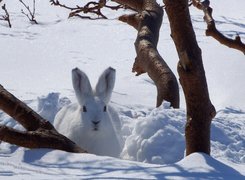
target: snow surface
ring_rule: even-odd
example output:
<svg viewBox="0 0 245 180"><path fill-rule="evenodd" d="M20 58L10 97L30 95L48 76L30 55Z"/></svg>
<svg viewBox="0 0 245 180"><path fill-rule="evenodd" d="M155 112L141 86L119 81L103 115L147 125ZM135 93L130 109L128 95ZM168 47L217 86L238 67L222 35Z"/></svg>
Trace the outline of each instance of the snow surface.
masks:
<svg viewBox="0 0 245 180"><path fill-rule="evenodd" d="M244 72L245 66L244 55L240 52L221 45L211 38L205 36L205 25L202 12L191 7L192 21L196 32L198 43L202 50L203 58L211 99L217 110L217 114L212 124L211 135L212 157L199 153L184 157L185 146L184 137L185 115L185 103L181 86L181 108L177 110L169 108L169 104L165 101L160 108L154 108L156 97L156 90L154 84L146 74L136 78L130 71L135 57L134 43L136 36L136 30L116 20L117 15L125 12L105 12L110 19L94 21L77 19L78 18L67 19L68 11L57 7L50 6L48 1L36 0L36 19L40 25L32 25L21 12L23 6L16 0L4 0L11 17L13 28L8 29L6 22L0 21L0 47L1 51L0 68L0 84L52 122L55 115L60 108L76 100L71 81L71 68L78 67L86 72L93 86L103 70L109 66L114 67L117 71L116 84L112 96L112 103L118 111L123 125L122 132L125 145L120 158L105 157L88 154L74 154L53 150L42 149L32 150L18 147L2 142L0 146L0 178L17 179L54 179L86 179L92 178L107 179L113 178L129 179L244 179L245 173L245 93ZM236 3L226 0L211 1L218 29L227 36L234 37L237 31L245 42L245 27L244 0L237 0ZM169 24L165 14L159 41L159 51L177 76L176 67L178 59L175 48L170 36ZM7 115L0 111L0 123L19 129L24 129ZM32 0L26 0L27 4L32 5ZM72 5L80 1L72 1ZM68 3L64 0L60 2Z"/></svg>

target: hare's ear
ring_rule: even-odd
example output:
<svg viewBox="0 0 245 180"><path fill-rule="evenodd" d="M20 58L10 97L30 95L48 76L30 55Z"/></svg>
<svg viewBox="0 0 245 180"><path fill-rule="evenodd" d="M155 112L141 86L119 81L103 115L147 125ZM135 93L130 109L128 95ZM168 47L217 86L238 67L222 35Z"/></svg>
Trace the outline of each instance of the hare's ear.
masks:
<svg viewBox="0 0 245 180"><path fill-rule="evenodd" d="M96 95L106 103L108 103L110 100L113 88L114 88L116 72L114 71L116 70L110 67L103 72L99 78L98 82L96 86L95 91Z"/></svg>
<svg viewBox="0 0 245 180"><path fill-rule="evenodd" d="M74 68L72 71L72 79L73 87L75 91L76 96L78 100L79 104L83 106L86 100L92 96L93 96L92 88L89 80L86 74L79 69L78 68Z"/></svg>

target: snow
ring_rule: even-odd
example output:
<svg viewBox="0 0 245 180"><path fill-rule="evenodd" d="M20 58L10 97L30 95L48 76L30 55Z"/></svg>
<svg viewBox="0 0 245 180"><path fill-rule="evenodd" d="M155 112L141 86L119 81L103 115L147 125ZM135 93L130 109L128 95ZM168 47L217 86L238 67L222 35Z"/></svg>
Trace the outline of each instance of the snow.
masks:
<svg viewBox="0 0 245 180"><path fill-rule="evenodd" d="M199 153L194 153L175 164L169 165L156 165L115 159L110 157L101 157L89 154L75 154L54 150L47 150L43 149L35 150L25 150L21 148L11 148L8 156L2 153L1 158L9 159L3 162L1 161L0 171L2 177L7 177L10 179L25 178L33 178L42 177L42 179L53 177L57 179L95 179L93 178L102 179L176 179L237 179L242 178L241 174L234 169L222 163L207 155Z"/></svg>
<svg viewBox="0 0 245 180"><path fill-rule="evenodd" d="M202 12L191 7L192 21L202 53L211 99L217 110L217 114L212 123L211 132L211 157L200 153L195 153L185 157L185 144L184 133L186 108L182 90L180 86L181 98L181 108L177 110L169 107L169 103L165 102L158 108L154 108L156 99L156 90L154 84L146 74L136 77L130 72L135 56L134 43L136 36L136 30L116 20L117 15L125 12L105 12L111 19L94 21L77 19L78 18L67 19L68 11L54 6L50 6L49 2L36 0L36 19L40 25L32 25L21 12L23 6L16 0L5 0L6 6L9 11L13 28L8 29L6 22L0 21L0 47L1 51L0 68L0 82L6 89L25 102L44 117L52 122L55 115L62 107L76 101L71 81L71 71L74 67L78 67L85 71L93 86L97 81L98 77L104 69L110 66L116 69L116 82L112 97L112 104L118 111L122 124L122 133L125 144L120 157L116 158L86 154L75 154L54 150L43 149L31 150L1 142L0 147L0 178L17 179L54 179L87 179L91 178L102 179L224 179L243 179L245 175L245 93L244 72L245 66L244 55L240 52L221 45L210 37L205 36L205 25ZM213 14L219 30L228 36L233 37L238 33L245 42L245 27L244 0L237 0L236 3L226 0L218 0L210 2L214 10ZM159 51L177 76L176 67L178 59L174 44L171 39L168 20L165 14L158 44ZM18 129L23 130L22 126L0 111L0 123ZM32 5L32 0L26 0L27 4Z"/></svg>
<svg viewBox="0 0 245 180"><path fill-rule="evenodd" d="M164 106L153 110L145 117L138 118L138 119L130 136L128 136L125 143L125 147L122 153L122 158L127 159L134 160L143 162L159 164L167 164L174 163L182 159L184 155L185 146L184 135L184 118L185 114L184 111L177 110L171 109L164 109ZM170 103L166 103L169 107Z"/></svg>

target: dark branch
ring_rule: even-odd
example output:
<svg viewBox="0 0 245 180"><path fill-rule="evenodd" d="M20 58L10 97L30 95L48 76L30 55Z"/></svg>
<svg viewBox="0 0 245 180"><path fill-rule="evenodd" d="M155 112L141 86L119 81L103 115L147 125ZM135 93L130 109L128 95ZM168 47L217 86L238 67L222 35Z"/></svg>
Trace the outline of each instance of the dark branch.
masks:
<svg viewBox="0 0 245 180"><path fill-rule="evenodd" d="M80 6L76 5L76 7L71 7L64 4L62 4L57 0L50 0L51 5L57 6L70 10L69 18L72 17L79 17L83 19L92 19L90 20L99 19L108 19L101 11L102 8L107 8L112 10L116 10L124 8L126 8L127 7L120 5L112 6L105 4L108 2L105 0L99 0L98 2L94 2L94 1L89 2L83 6ZM89 16L91 15L95 15L97 16L96 18ZM89 14L88 16L82 15L80 14Z"/></svg>
<svg viewBox="0 0 245 180"><path fill-rule="evenodd" d="M63 135L59 134L50 122L44 119L29 107L21 101L15 97L0 85L0 108L5 112L12 117L24 127L27 131L23 132L9 127L0 125L0 140L13 144L29 148L46 148L57 149L70 152L82 153L87 152L82 149L69 139Z"/></svg>
<svg viewBox="0 0 245 180"><path fill-rule="evenodd" d="M22 8L21 13L25 15L29 20L32 24L33 23L38 24L35 18L35 10L36 12L35 5L35 0L33 0L33 10L31 11L29 6L28 6L21 0L18 1L21 2L26 9L27 9L28 13L25 13L23 9Z"/></svg>
<svg viewBox="0 0 245 180"><path fill-rule="evenodd" d="M33 149L36 148L45 148L56 149L66 151L68 152L83 153L85 152L74 143L64 136L62 136L55 131L51 130L45 130L41 129L36 131L28 131L24 132L5 126L0 125L0 140L13 144L24 147Z"/></svg>
<svg viewBox="0 0 245 180"><path fill-rule="evenodd" d="M0 18L0 20L7 21L8 23L8 25L11 29L12 26L10 21L10 17L8 12L6 8L6 7L5 3L2 7L2 8L5 12L5 15L2 15ZM2 2L1 0L0 3Z"/></svg>
<svg viewBox="0 0 245 180"><path fill-rule="evenodd" d="M245 45L241 40L240 36L238 34L235 39L231 39L225 36L220 32L216 29L215 21L212 16L212 9L210 6L210 1L208 0L201 1L199 0L192 0L193 6L203 11L204 13L204 19L207 24L207 28L206 33L207 36L211 36L217 40L219 42L231 48L236 49L242 51L245 55Z"/></svg>
<svg viewBox="0 0 245 180"><path fill-rule="evenodd" d="M132 70L138 76L146 72L154 82L156 86L157 90L157 100L156 107L160 106L164 100L170 102L171 106L175 108L179 108L179 92L177 80L175 76L164 60L158 52L157 47L159 36L159 31L162 24L163 10L155 1L149 0L112 0L118 3L128 6L133 9L137 9L137 13L129 15L124 15L118 18L119 20L128 24L134 27L138 31L137 38L135 42L135 49L137 54Z"/></svg>
<svg viewBox="0 0 245 180"><path fill-rule="evenodd" d="M62 7L69 10L76 10L80 8L79 6L75 7L75 8L67 6L63 4L59 4L61 3L57 0L50 0L51 5Z"/></svg>

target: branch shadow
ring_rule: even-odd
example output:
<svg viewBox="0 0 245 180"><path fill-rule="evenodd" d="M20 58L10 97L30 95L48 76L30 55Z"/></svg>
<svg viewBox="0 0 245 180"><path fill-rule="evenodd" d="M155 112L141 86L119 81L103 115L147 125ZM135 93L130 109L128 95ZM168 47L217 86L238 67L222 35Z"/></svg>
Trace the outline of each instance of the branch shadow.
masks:
<svg viewBox="0 0 245 180"><path fill-rule="evenodd" d="M45 174L55 175L56 174L62 177L74 177L80 179L148 179L173 179L177 178L186 179L221 179L225 180L236 179L241 179L244 177L237 171L231 167L226 165L207 155L204 154L203 153L201 163L199 159L192 158L185 160L184 158L184 163L179 162L179 163L168 165L157 165L132 162L133 161L126 161L108 157L90 156L93 158L86 158L82 154L79 159L73 160L69 158L63 157L61 161L53 163L38 161L39 158L43 157L46 153L41 154L37 154L41 151L34 152L27 151L28 156L32 155L36 157L31 160L27 158L24 158L26 162L31 164L36 169L40 169L39 173L41 172L45 172ZM47 153L50 151L44 151Z"/></svg>

